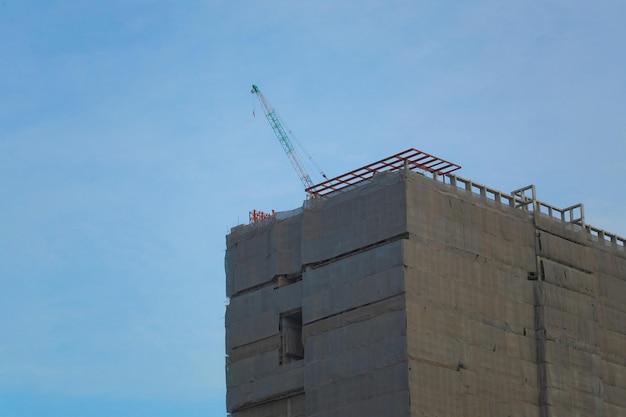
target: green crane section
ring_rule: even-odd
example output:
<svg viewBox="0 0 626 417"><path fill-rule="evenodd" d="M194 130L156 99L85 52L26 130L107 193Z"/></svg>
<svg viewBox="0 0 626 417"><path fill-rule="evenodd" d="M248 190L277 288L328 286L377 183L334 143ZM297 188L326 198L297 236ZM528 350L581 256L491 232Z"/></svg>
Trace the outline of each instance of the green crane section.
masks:
<svg viewBox="0 0 626 417"><path fill-rule="evenodd" d="M275 111L256 85L252 85L251 93L256 94L264 110L265 115L268 121L295 170L306 189L315 186L304 167L287 133L280 122L278 117ZM322 173L323 178L327 177Z"/></svg>

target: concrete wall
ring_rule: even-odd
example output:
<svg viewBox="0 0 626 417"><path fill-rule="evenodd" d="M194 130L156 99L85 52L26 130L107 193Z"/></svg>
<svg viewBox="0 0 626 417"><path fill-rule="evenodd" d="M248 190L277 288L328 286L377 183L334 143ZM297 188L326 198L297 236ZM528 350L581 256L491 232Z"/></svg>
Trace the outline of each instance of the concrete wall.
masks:
<svg viewBox="0 0 626 417"><path fill-rule="evenodd" d="M300 281L287 286L281 287L268 286L231 298L226 314L227 388L227 405L229 410L238 410L254 404L261 403L281 397L285 397L302 392L304 385L304 362L300 361L281 365L279 352L281 345L279 326L279 318L281 313L300 308L302 299L301 292L302 286Z"/></svg>
<svg viewBox="0 0 626 417"><path fill-rule="evenodd" d="M406 338L406 325L403 296L404 280L401 241L397 240L386 244L358 252L306 272L303 281L303 313L305 348L305 384L307 416L345 416L356 417L372 415L408 415L408 384Z"/></svg>
<svg viewBox="0 0 626 417"><path fill-rule="evenodd" d="M302 211L264 226L239 226L227 238L227 293L230 298L226 319L228 410L238 417L267 416L541 416L626 416L626 251L592 237L579 227L505 205L417 174L401 172L376 176L368 183L328 199L309 201ZM301 310L304 359L283 362L281 354L284 344L280 316Z"/></svg>
<svg viewBox="0 0 626 417"><path fill-rule="evenodd" d="M539 416L537 371L535 345L533 282L527 279L528 273L536 269L534 253L534 226L525 212L487 202L468 192L451 189L444 185L417 175L410 175L407 181L408 218L410 237L405 243L407 323L412 416Z"/></svg>
<svg viewBox="0 0 626 417"><path fill-rule="evenodd" d="M227 297L232 297L237 294L255 287L270 284L275 277L280 275L289 276L300 273L302 265L301 258L302 226L302 215L296 215L275 222L264 227L237 226L227 237L227 255L225 260L227 277L226 284Z"/></svg>
<svg viewBox="0 0 626 417"><path fill-rule="evenodd" d="M596 416L626 416L626 258L625 253L602 241L597 241L587 234L572 232L545 218L539 216L537 227L538 255L542 280L536 282L538 298L538 324L542 332L539 342L542 350L539 358L542 369L542 383L545 392L544 399L547 415Z"/></svg>
<svg viewBox="0 0 626 417"><path fill-rule="evenodd" d="M411 395L411 413L416 416L501 415L528 416L607 416L626 415L626 258L624 249L593 237L577 226L557 221L546 216L503 206L471 193L414 175L408 175L407 190L409 240L405 242L407 324Z"/></svg>
<svg viewBox="0 0 626 417"><path fill-rule="evenodd" d="M402 177L389 175L337 198L311 202L303 212L267 225L258 227L239 226L227 238L227 293L230 298L226 316L227 382L227 409L236 416L261 415L292 416L304 407L307 417L383 415L390 411L395 415L408 415L408 379L402 239L406 234L405 186ZM302 311L304 359L285 364L280 363L281 336L279 327L280 315L298 309Z"/></svg>

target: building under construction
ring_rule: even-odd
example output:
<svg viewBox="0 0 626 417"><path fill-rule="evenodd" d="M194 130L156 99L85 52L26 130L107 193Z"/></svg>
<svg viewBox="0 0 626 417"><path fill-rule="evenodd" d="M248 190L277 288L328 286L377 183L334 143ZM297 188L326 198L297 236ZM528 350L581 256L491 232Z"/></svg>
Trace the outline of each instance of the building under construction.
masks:
<svg viewBox="0 0 626 417"><path fill-rule="evenodd" d="M255 212L250 224L235 227L227 237L226 270L228 304L226 318L226 349L227 409L235 417L342 417L393 416L470 417L626 416L626 239L587 225L582 204L562 209L537 200L534 185L505 193L454 175L458 166L416 150L409 150L307 189L310 197L300 209L266 215Z"/></svg>

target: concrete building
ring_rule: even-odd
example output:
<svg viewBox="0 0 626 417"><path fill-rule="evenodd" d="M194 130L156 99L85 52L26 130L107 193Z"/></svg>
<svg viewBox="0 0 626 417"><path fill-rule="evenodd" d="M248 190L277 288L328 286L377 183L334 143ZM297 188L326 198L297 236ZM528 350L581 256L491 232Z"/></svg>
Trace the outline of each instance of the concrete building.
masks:
<svg viewBox="0 0 626 417"><path fill-rule="evenodd" d="M585 224L582 204L561 210L537 200L533 185L510 193L500 192L448 173L412 172L421 167L407 160L402 168L390 168L322 198L308 199L302 208L233 228L227 237L226 270L228 304L226 317L227 383L227 409L235 417L341 417L394 416L481 417L626 416L626 239Z"/></svg>

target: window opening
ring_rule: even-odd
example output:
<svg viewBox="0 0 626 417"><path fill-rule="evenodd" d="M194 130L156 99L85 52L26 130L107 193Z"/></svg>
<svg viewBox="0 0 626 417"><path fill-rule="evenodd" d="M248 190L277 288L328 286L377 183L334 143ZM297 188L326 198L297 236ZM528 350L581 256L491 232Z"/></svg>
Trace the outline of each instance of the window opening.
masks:
<svg viewBox="0 0 626 417"><path fill-rule="evenodd" d="M281 314L280 318L279 327L281 338L280 361L280 365L296 361L304 359L304 347L302 337L302 314L301 310Z"/></svg>

